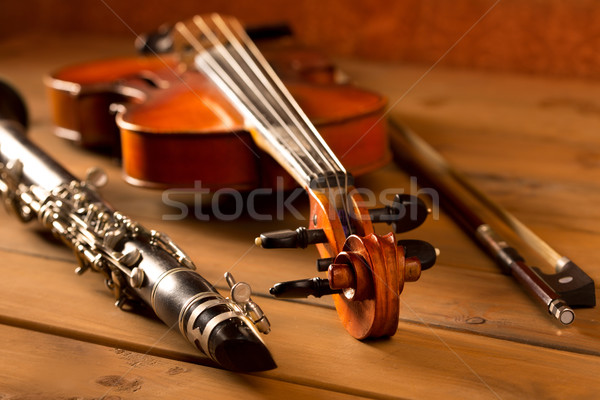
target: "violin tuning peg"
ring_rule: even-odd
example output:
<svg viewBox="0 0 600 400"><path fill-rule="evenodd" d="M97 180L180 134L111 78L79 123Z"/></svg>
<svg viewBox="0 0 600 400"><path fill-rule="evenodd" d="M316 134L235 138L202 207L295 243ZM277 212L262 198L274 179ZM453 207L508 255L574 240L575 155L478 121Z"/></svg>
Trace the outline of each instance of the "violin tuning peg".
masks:
<svg viewBox="0 0 600 400"><path fill-rule="evenodd" d="M334 257L329 257L331 258L322 258L318 259L316 263L317 265L317 269L319 272L323 272L328 270L329 266L334 262Z"/></svg>
<svg viewBox="0 0 600 400"><path fill-rule="evenodd" d="M308 245L327 242L327 238L325 232L321 229L308 229L301 227L294 231L290 230L283 230L265 233L261 234L258 238L255 239L255 244L267 249L276 248L306 248Z"/></svg>
<svg viewBox="0 0 600 400"><path fill-rule="evenodd" d="M422 200L417 197L406 194L397 194L394 198L392 205L381 208L369 210L371 220L376 223L383 222L391 224L395 233L402 233L416 228L424 222L430 212L428 207Z"/></svg>
<svg viewBox="0 0 600 400"><path fill-rule="evenodd" d="M421 270L425 270L431 268L435 263L439 254L439 250L435 248L429 243L424 241L411 239L399 240L397 245L403 248L406 259L413 258L417 258L419 261L421 266Z"/></svg>
<svg viewBox="0 0 600 400"><path fill-rule="evenodd" d="M332 289L329 285L329 281L326 279L315 277L315 278L292 281L288 281L275 284L270 290L270 294L277 298L303 298L311 295L318 298L324 295L328 295L342 292L341 291Z"/></svg>

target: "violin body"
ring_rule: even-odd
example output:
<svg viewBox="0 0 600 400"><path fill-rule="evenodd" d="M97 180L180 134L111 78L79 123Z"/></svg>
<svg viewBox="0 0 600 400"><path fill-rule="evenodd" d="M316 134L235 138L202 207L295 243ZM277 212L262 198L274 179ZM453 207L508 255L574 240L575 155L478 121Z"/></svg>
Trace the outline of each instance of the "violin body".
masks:
<svg viewBox="0 0 600 400"><path fill-rule="evenodd" d="M192 187L198 180L208 189L230 188L247 191L258 187L275 187L277 177L284 177L284 189L295 187L295 183L272 158L257 147L243 119L215 85L202 74L193 70L181 71L176 57L167 55L94 61L66 67L53 73L46 80L58 135L74 141L87 148L120 151L125 179L131 184L148 187ZM299 61L291 54L275 56L274 61L289 78L285 84L335 153L343 159L346 166L356 176L380 167L389 161L383 112L387 103L382 96L350 85L333 83L329 66L305 52L297 54ZM300 72L291 66L302 62L309 66ZM361 138L368 131L368 138Z"/></svg>

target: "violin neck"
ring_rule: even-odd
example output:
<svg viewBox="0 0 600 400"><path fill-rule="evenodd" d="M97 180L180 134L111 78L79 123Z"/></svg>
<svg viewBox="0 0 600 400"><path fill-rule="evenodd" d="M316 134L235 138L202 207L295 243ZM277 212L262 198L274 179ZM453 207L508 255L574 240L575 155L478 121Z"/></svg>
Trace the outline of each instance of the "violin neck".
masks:
<svg viewBox="0 0 600 400"><path fill-rule="evenodd" d="M176 28L178 33L175 39L176 45L183 53L193 51L193 63L215 83L244 117L257 144L279 162L286 170L301 186L314 188L342 187L347 188L349 184L347 172L265 59L248 36L237 20L216 15L205 17L195 16L191 21L177 23Z"/></svg>

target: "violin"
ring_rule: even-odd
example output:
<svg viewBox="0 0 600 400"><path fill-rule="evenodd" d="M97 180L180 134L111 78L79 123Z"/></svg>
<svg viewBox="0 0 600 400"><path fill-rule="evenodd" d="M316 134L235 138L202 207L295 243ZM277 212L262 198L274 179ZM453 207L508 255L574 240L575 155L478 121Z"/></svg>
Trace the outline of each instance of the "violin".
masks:
<svg viewBox="0 0 600 400"><path fill-rule="evenodd" d="M57 135L77 143L85 148L103 151L121 156L125 180L134 185L154 188L193 187L195 182L201 181L203 187L213 190L228 188L245 191L261 187L293 188L297 185L272 158L257 147L242 117L216 87L201 73L182 64L178 53L172 51L172 33L170 29L152 42L170 43L167 48L151 49L165 54L91 61L60 68L45 78ZM336 154L346 154L344 160L355 176L370 172L386 164L390 159L383 117L386 100L380 95L345 84L337 84L340 72L321 55L297 46L287 36L271 38L263 29L254 29L252 33L260 38L260 45L278 75L283 77L288 88ZM356 148L352 146L369 127L369 138ZM276 185L277 177L283 177L283 184Z"/></svg>
<svg viewBox="0 0 600 400"><path fill-rule="evenodd" d="M285 171L291 182L304 188L310 199L309 227L260 234L255 243L264 248L304 248L314 243L319 251L318 270L327 274L326 278L319 277L275 284L270 291L275 297L282 298L332 295L340 320L348 332L357 339L395 335L399 318L399 297L405 282L416 281L424 270L434 265L437 251L428 243L414 240L396 240L394 233L402 233L414 229L424 222L429 212L423 201L410 195L397 194L392 204L379 209L365 210L363 199L353 185L353 176L375 169L387 162L387 142L383 114L385 99L379 95L345 84L315 82L295 76L279 78L276 63L270 64L236 19L213 14L178 23L172 31L174 53L159 57L110 60L67 67L52 75L49 84L55 117L63 136L93 145L109 122L106 116L112 109L120 133L124 172L129 182L145 186L184 185L202 179L203 186L245 189L272 184L272 178ZM372 226L380 221L390 224L394 232L378 236ZM85 112L99 109L104 113L85 119Z"/></svg>

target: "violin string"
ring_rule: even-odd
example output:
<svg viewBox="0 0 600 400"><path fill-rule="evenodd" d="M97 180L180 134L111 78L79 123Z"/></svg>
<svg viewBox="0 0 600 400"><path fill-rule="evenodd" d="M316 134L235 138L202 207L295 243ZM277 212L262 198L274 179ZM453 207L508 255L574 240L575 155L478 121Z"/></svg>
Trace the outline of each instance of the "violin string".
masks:
<svg viewBox="0 0 600 400"><path fill-rule="evenodd" d="M327 166L328 171L333 172L338 188L343 188L345 194L341 196L342 210L346 217L346 224L352 233L352 228L347 198L348 176L344 168L310 122L299 106L258 50L252 48L253 44L237 20L231 19L228 23L219 16L215 16L212 21L218 26L219 30L227 39L254 74L254 78L260 82L287 115L307 142ZM338 195L331 190L329 179L325 175L325 182L331 195ZM338 172L344 174L344 184L342 187ZM297 142L295 135L288 131L288 135Z"/></svg>
<svg viewBox="0 0 600 400"><path fill-rule="evenodd" d="M298 117L303 123L303 128L299 130L317 153L329 166L334 175L338 188L343 188L343 193L341 197L342 207L346 217L346 223L350 233L352 233L352 227L347 196L348 190L348 174L346 170L303 111L296 101L285 87L275 72L249 37L237 19L231 17L227 24L219 14L213 18L237 50L244 55L247 63L252 65L258 78L275 93L279 96L279 101L286 106L286 110L299 126ZM338 171L344 175L344 186L340 184ZM335 195L332 191L327 177L324 177L330 194ZM230 40L230 35L234 35L235 40ZM235 36L229 27L235 31Z"/></svg>
<svg viewBox="0 0 600 400"><path fill-rule="evenodd" d="M242 88L246 88L246 93L252 93L265 109L267 113L277 122L276 126L282 128L301 150L311 163L323 172L323 168L312 155L292 132L289 121L284 121L282 113L276 111L274 107L279 105L276 98L274 98L272 93L268 91L268 88L260 87L260 83L253 79L244 69L244 65L234 58L234 54L226 48L223 44L216 36L213 29L209 28L205 20L195 16L194 22L212 44L214 49L220 54L222 58L238 79L238 87ZM219 33L222 33L231 44L231 41L221 29ZM214 52L210 52L214 59L216 60ZM271 98L270 101L265 96L270 94ZM232 72L227 74L232 77ZM226 69L221 65L224 71ZM296 155L295 151L292 155ZM301 127L295 126L299 129Z"/></svg>
<svg viewBox="0 0 600 400"><path fill-rule="evenodd" d="M274 91L276 86L282 104L286 100L288 105L304 123L303 127L300 131L311 144L313 148L329 165L334 174L338 189L343 187L340 183L338 171L344 174L344 182L343 191L340 198L342 205L342 209L346 218L346 225L351 234L353 227L352 227L347 196L348 190L348 175L341 163L326 144L322 137L283 84L276 74L249 37L239 22L235 19L231 19L231 24L238 36L244 43L246 47L242 47L247 56L251 58L251 62L259 73L257 75L262 77L261 80L268 82ZM340 191L334 192L331 189L328 177L325 177L325 182L329 190L330 196L337 196ZM336 203L335 197L332 202ZM325 158L326 154L330 158Z"/></svg>
<svg viewBox="0 0 600 400"><path fill-rule="evenodd" d="M256 108L256 104L249 99L257 99L265 107L268 114L278 122L280 128L277 133L285 132L308 155L307 150L292 133L290 129L274 111L273 105L289 113L282 104L281 94L265 84L266 78L254 61L248 62L248 56L246 49L246 67L251 69L247 72L243 70L240 62L235 60L234 54L226 49L222 42L204 20L197 16L194 20L195 27L204 35L197 39L189 28L182 23L177 27L180 32L198 53L196 64L200 63L207 73L235 103L241 103L242 109L246 109L251 119L262 122L256 125L259 131L276 149L274 156L287 155L284 159L287 163L282 165L290 165L290 157L296 161L292 166L299 167L304 174L302 178L306 178L314 172L307 168L306 164L297 152L290 151L289 144L286 149L274 135L276 131L269 119L265 117L265 110L261 114ZM344 192L341 197L342 210L346 218L345 225L352 234L352 229L347 196L348 175L343 171L345 177L344 184ZM230 45L240 41L237 37L231 40L232 33L220 28L219 33L228 40ZM298 124L299 119L292 116L286 115L301 133L306 134L307 130ZM342 187L334 165L329 164L327 168L333 172L338 188ZM213 51L208 51L199 39L205 39L212 43ZM325 182L331 195L338 195L331 190L329 180L325 173ZM268 93L276 104L269 104L263 93ZM323 167L316 163L314 158L310 157L312 162L323 172ZM302 114L298 106L296 111L306 123L307 117L302 118ZM253 81L248 75L249 71L255 76ZM297 180L302 181L297 174L292 174ZM258 82L262 85L262 91L257 87ZM317 148L317 155L324 153ZM216 23L214 16L211 22ZM326 163L329 161L321 156ZM237 51L241 45L238 42ZM312 144L314 149L314 142L309 140ZM216 58L220 54L222 58Z"/></svg>
<svg viewBox="0 0 600 400"><path fill-rule="evenodd" d="M352 228L347 198L347 185L348 177L346 171L319 134L316 129L272 69L259 50L255 48L253 43L237 20L232 19L231 25L246 46L240 46L250 60L248 63L253 65L258 72L257 75L262 81L268 83L271 89L276 92L279 96L280 101L288 106L287 111L291 114L290 108L294 110L295 114L299 118L305 123L300 131L309 142L313 148L323 159L329 165L337 183L336 187L341 188L338 171L343 173L345 177L342 196L340 197L342 205L342 209L346 217L346 225L352 234ZM329 190L330 196L337 196L340 191L334 192L331 189L328 177L324 180ZM329 154L329 159L324 156ZM333 201L334 205L336 201L334 197ZM241 40L236 38L238 42Z"/></svg>
<svg viewBox="0 0 600 400"><path fill-rule="evenodd" d="M194 47L201 57L196 59L196 63L201 62L203 71L232 99L238 99L242 107L248 108L249 115L253 120L257 128L264 127L268 131L273 131L275 130L270 121L265 117L265 113L256 108L256 103L249 98L247 94L241 92L241 86L232 80L233 76L224 69L215 58L194 36L187 26L184 25L177 28ZM292 173L296 178L305 179L307 174L310 169L301 158L287 159L283 160L294 165ZM274 156L283 155L287 154L286 148L273 136L265 137L276 150ZM298 177L293 171L298 171L305 175Z"/></svg>
<svg viewBox="0 0 600 400"><path fill-rule="evenodd" d="M276 105L280 107L284 114L298 131L302 133L305 129L300 122L300 116L291 112L290 105L285 103L282 99L279 92L275 89L273 83L268 80L265 75L256 64L251 55L238 38L220 16L216 16L214 22L219 28L221 33L223 33L239 56L250 69L254 76L276 103ZM307 141L301 142L301 139L307 139L306 137L302 138L298 137L292 130L287 130L288 136L299 145L304 145L303 151L311 155L311 158L318 164L314 157L322 157L321 153L315 148L314 144ZM324 167L320 165L322 172L327 169L334 171L331 165ZM317 152L313 154L310 153L309 148L307 148L307 144Z"/></svg>
<svg viewBox="0 0 600 400"><path fill-rule="evenodd" d="M286 111L290 117L294 119L297 125L302 124L298 121L301 120L304 129L300 131L311 146L325 162L329 164L332 171L345 172L345 169L322 138L308 118L276 74L249 37L237 19L231 19L227 25L221 16L217 16L217 22L229 39L231 34L236 40L229 40L246 61L250 65L257 71L256 75L271 92L275 92L279 97L279 102L286 107ZM308 131L313 131L311 136Z"/></svg>
<svg viewBox="0 0 600 400"><path fill-rule="evenodd" d="M185 24L177 24L176 28L181 35L190 43L199 54L208 55L210 57L202 57L203 68L205 73L210 76L224 92L232 92L237 89L237 85L230 81L228 74L220 68L217 62L197 39ZM231 93L231 97L236 97L240 99L249 110L254 118L254 122L257 127L273 128L271 124L264 116L261 112L254 107L253 102L237 90L237 93ZM302 171L305 175L308 169L303 160L299 159L287 159L286 161L292 165L294 171ZM269 137L265 137L276 150L274 155L275 157L279 154L286 154L286 150L276 139ZM290 171L296 179L305 179L304 175L301 177ZM219 79L222 81L220 85Z"/></svg>
<svg viewBox="0 0 600 400"><path fill-rule="evenodd" d="M239 62L235 60L233 54L228 51L205 21L197 17L194 22L197 28L201 30L205 38L212 42L213 46L222 55L221 64L217 59L214 51L207 51L197 38L191 32L186 26L186 33L181 28L182 33L198 52L200 56L199 60L207 70L206 72L212 77L220 77L222 89L234 95L242 104L248 108L253 119L257 118L255 104L247 104L249 97L258 97L241 93L244 86L250 86L251 92L255 93L260 91L256 85L257 80L263 85L263 91L266 89L277 104L276 105L285 110L282 106L281 94L275 92L265 84L265 74L259 74L260 69L255 62L247 63L254 75L254 81L252 81L245 71L240 69ZM341 198L342 202L342 207L350 233L352 233L352 229L347 198L344 194ZM298 141L298 139L282 121L280 116L276 115L272 115L283 126L283 130L297 143L299 147L304 149ZM239 39L231 40L232 32L225 32L221 28L219 33L224 36L229 33L227 39L233 47L232 43L239 42ZM270 142L278 142L271 134L275 132L274 129L268 130L260 132L271 139ZM299 131L304 133L307 131L300 125L298 125L298 118L294 118L288 115L291 120ZM338 187L342 187L339 181L335 166L331 165L327 168L334 172ZM271 123L262 116L263 128L273 127ZM297 159L299 155L295 152L290 152L289 149L284 153ZM348 177L344 170L343 172L345 176L344 187L344 192L347 193L347 185ZM236 77L232 75L231 70L232 68L235 72L239 81L234 83L231 79ZM267 104L267 111L271 114L274 112L273 105ZM261 95L257 98L265 105L266 99ZM302 118L303 113L299 113L300 119L307 120L307 117ZM327 187L331 190L328 178L326 181ZM305 175L310 176L310 170L305 171ZM304 164L301 159L295 165ZM226 67L229 67L230 71L226 72ZM259 79L260 75L263 75L263 80ZM317 164L316 164L323 172L323 168ZM322 155L322 150L316 153ZM328 160L321 156L327 163ZM314 142L311 146L315 147Z"/></svg>

